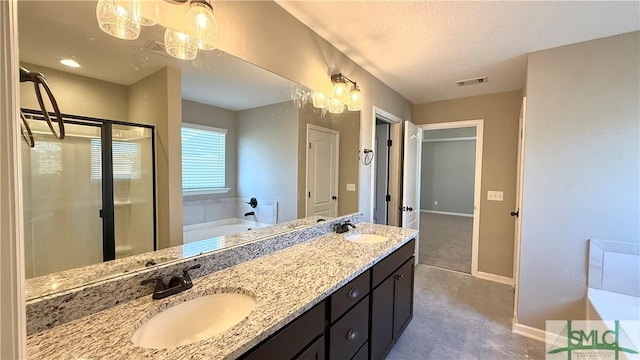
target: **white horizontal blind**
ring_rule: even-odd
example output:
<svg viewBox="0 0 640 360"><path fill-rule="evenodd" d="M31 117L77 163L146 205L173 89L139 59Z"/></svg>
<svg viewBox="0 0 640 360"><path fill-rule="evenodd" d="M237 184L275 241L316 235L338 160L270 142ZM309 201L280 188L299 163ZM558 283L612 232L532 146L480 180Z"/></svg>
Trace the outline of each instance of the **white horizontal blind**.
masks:
<svg viewBox="0 0 640 360"><path fill-rule="evenodd" d="M141 145L137 143L118 141L112 141L113 175L113 180L133 180L140 179L141 175ZM102 166L101 139L97 138L91 138L91 181L102 181Z"/></svg>
<svg viewBox="0 0 640 360"><path fill-rule="evenodd" d="M184 192L195 191L203 191L221 189L225 187L225 150L226 130L210 127L190 125L183 125L181 134L182 138L182 187Z"/></svg>

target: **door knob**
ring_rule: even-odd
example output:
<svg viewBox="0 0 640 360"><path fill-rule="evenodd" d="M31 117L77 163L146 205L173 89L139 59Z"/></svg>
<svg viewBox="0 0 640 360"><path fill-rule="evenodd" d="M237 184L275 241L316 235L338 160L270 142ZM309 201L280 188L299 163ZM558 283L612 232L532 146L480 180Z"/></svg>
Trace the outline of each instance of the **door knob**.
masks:
<svg viewBox="0 0 640 360"><path fill-rule="evenodd" d="M332 198L334 200L338 199L337 198L337 196L333 195Z"/></svg>
<svg viewBox="0 0 640 360"><path fill-rule="evenodd" d="M413 211L413 208L411 207L407 207L408 212L409 211Z"/></svg>
<svg viewBox="0 0 640 360"><path fill-rule="evenodd" d="M519 210L514 211L510 212L510 215L515 217L519 217Z"/></svg>

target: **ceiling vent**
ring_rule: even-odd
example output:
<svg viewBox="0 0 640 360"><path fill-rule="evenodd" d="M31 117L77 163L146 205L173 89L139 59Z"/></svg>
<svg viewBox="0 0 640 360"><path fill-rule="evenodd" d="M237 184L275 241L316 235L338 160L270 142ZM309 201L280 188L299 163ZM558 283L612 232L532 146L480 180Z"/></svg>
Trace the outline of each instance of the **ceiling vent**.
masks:
<svg viewBox="0 0 640 360"><path fill-rule="evenodd" d="M462 86L478 84L486 83L488 80L486 76L482 77L480 77L471 79L456 81L456 83L458 86Z"/></svg>
<svg viewBox="0 0 640 360"><path fill-rule="evenodd" d="M165 47L163 43L156 41L151 41L149 44L144 47L144 50L153 54L158 55L165 57L172 58L167 53L165 49Z"/></svg>

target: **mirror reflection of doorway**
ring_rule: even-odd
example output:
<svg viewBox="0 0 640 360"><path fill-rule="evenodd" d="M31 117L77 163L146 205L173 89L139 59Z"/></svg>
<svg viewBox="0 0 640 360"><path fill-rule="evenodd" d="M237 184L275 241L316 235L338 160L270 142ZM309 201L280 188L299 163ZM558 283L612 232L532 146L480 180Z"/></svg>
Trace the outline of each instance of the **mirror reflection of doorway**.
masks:
<svg viewBox="0 0 640 360"><path fill-rule="evenodd" d="M476 126L458 128L430 130L425 130L422 145L421 197L420 201L421 233L420 262L425 264L471 274L472 264L472 248L473 234L476 156Z"/></svg>
<svg viewBox="0 0 640 360"><path fill-rule="evenodd" d="M329 129L314 125L308 123L307 128L307 137L308 141L307 154L307 216L320 216L335 217L338 213L338 172L339 150L339 133L337 130Z"/></svg>

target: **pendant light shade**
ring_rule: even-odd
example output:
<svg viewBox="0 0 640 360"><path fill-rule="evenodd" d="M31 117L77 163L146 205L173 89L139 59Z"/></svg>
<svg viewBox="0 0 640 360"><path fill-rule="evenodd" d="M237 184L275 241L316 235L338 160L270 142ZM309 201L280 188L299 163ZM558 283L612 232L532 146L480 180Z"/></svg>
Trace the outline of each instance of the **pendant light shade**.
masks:
<svg viewBox="0 0 640 360"><path fill-rule="evenodd" d="M350 91L349 96L347 103L347 107L349 111L361 111L363 107L363 98L359 88L356 84L354 84L353 89Z"/></svg>
<svg viewBox="0 0 640 360"><path fill-rule="evenodd" d="M335 114L339 114L344 112L344 103L339 99L335 98L331 98L329 102L328 111L331 113Z"/></svg>
<svg viewBox="0 0 640 360"><path fill-rule="evenodd" d="M117 38L128 40L133 40L138 38L140 33L140 24L134 19L134 14L131 8L127 8L119 4L115 4L113 0L99 0L96 9L96 16L100 29L106 33Z"/></svg>
<svg viewBox="0 0 640 360"><path fill-rule="evenodd" d="M314 107L317 108L323 109L328 107L329 103L329 98L323 92L315 91L312 94L312 102Z"/></svg>
<svg viewBox="0 0 640 360"><path fill-rule="evenodd" d="M199 49L204 50L211 50L216 48L218 33L217 23L213 15L213 10L210 4L203 0L191 0L190 9L187 15L187 19L189 26L189 33L194 39Z"/></svg>
<svg viewBox="0 0 640 360"><path fill-rule="evenodd" d="M186 34L178 32L169 28L166 28L164 36L164 43L166 52L173 57L183 60L192 60L196 58L198 48L194 39Z"/></svg>
<svg viewBox="0 0 640 360"><path fill-rule="evenodd" d="M332 94L331 95L332 99L338 99L344 104L348 99L349 89L348 91L347 83L343 81L340 81L335 83L332 90Z"/></svg>
<svg viewBox="0 0 640 360"><path fill-rule="evenodd" d="M131 1L131 6L133 10L134 18L140 26L153 26L157 24L159 10L159 6L157 1L140 0L128 0Z"/></svg>

